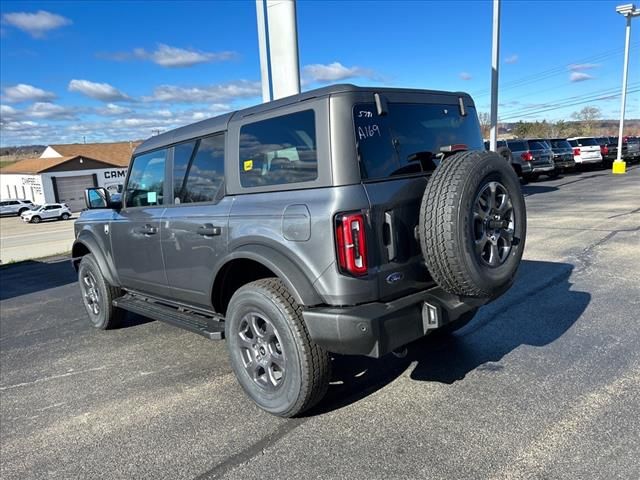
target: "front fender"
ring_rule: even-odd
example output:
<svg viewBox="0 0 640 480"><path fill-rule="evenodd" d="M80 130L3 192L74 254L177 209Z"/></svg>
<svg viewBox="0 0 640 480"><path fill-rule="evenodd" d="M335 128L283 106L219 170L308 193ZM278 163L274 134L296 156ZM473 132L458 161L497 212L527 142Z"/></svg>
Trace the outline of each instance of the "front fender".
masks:
<svg viewBox="0 0 640 480"><path fill-rule="evenodd" d="M94 256L104 277L111 286L121 286L114 266L112 257L105 248L104 242L97 239L93 233L87 230L83 230L73 244L72 251L72 263L76 269L83 255L86 254L85 249Z"/></svg>

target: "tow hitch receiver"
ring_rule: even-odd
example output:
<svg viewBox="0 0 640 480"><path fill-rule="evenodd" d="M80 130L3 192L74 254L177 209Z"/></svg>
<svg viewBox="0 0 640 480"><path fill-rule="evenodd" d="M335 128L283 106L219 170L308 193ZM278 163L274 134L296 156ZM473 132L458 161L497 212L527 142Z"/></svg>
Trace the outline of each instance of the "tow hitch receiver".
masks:
<svg viewBox="0 0 640 480"><path fill-rule="evenodd" d="M441 321L442 316L440 310L437 306L424 302L422 308L422 317L424 329L427 330L439 328L441 325L442 319Z"/></svg>

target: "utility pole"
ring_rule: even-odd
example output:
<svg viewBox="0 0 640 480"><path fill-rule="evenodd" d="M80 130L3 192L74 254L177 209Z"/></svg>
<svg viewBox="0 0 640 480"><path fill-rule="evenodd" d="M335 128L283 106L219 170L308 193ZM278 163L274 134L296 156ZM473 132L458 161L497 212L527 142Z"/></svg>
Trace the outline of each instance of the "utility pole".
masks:
<svg viewBox="0 0 640 480"><path fill-rule="evenodd" d="M623 78L621 98L621 107L618 142L617 159L613 162L612 171L615 174L622 174L626 173L626 164L622 158L622 153L624 126L628 73L629 51L630 43L631 21L633 17L640 15L640 9L638 9L632 4L627 4L616 7L616 12L621 14L626 18L625 39L625 49L623 67Z"/></svg>
<svg viewBox="0 0 640 480"><path fill-rule="evenodd" d="M492 64L491 87L491 100L490 123L490 150L495 152L497 150L498 118L498 91L499 69L499 52L500 30L500 0L493 0L493 20L492 43Z"/></svg>

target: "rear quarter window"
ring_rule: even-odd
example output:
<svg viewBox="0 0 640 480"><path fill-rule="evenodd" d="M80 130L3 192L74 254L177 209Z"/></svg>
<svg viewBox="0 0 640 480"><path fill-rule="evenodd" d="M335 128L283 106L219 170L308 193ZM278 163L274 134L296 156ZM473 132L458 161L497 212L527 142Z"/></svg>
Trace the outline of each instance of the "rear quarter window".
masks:
<svg viewBox="0 0 640 480"><path fill-rule="evenodd" d="M240 182L243 187L256 187L273 185L290 184L313 181L317 179L318 175L316 132L315 123L315 114L312 109L247 124L241 127L239 156Z"/></svg>

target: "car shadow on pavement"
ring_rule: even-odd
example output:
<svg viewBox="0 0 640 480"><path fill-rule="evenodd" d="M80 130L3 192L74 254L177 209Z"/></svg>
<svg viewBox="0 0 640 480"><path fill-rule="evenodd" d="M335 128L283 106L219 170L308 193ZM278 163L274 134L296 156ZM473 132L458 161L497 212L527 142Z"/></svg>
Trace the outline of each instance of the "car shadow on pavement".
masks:
<svg viewBox="0 0 640 480"><path fill-rule="evenodd" d="M29 260L7 265L0 266L0 300L4 300L61 286L75 282L77 279L77 275L67 257L59 260L45 261Z"/></svg>
<svg viewBox="0 0 640 480"><path fill-rule="evenodd" d="M521 187L523 195L526 197L537 194L543 193L547 193L558 190L558 188L553 186L537 185L528 184Z"/></svg>
<svg viewBox="0 0 640 480"><path fill-rule="evenodd" d="M453 334L431 334L409 345L405 359L389 355L379 360L360 357L336 356L333 362L333 380L325 400L317 407L310 411L308 415L316 415L338 409L355 402L382 388L407 371L412 380L450 384L464 379L473 370L494 372L509 368L509 361L503 361L505 356L522 345L541 347L550 344L562 336L583 314L592 297L589 293L572 290L570 280L573 264L535 261L522 261L515 285L502 297L481 309L469 324Z"/></svg>

